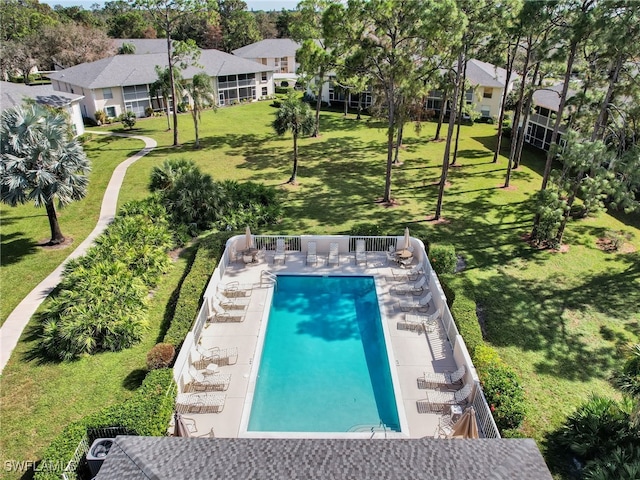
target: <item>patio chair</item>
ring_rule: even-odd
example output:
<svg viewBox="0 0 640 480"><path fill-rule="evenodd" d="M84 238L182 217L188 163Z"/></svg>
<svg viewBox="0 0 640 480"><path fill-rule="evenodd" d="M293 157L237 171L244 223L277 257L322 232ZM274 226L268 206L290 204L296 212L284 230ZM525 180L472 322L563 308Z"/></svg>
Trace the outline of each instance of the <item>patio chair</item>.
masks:
<svg viewBox="0 0 640 480"><path fill-rule="evenodd" d="M206 392L204 393L179 393L176 398L176 410L180 413L218 413L223 411L226 399L226 395L224 394Z"/></svg>
<svg viewBox="0 0 640 480"><path fill-rule="evenodd" d="M417 282L412 285L406 284L393 285L390 290L393 294L394 293L402 295L407 294L419 295L425 290L426 286L426 282L427 278L423 275Z"/></svg>
<svg viewBox="0 0 640 480"><path fill-rule="evenodd" d="M399 281L402 280L416 281L420 275L422 275L425 273L423 269L420 265L416 265L409 270L401 269L392 269L392 274L395 280Z"/></svg>
<svg viewBox="0 0 640 480"><path fill-rule="evenodd" d="M367 264L367 258L365 240L361 239L357 240L356 239L355 257L355 261L356 265L362 263Z"/></svg>
<svg viewBox="0 0 640 480"><path fill-rule="evenodd" d="M276 241L276 248L273 261L275 265L278 261L282 261L283 265L286 261L285 246L284 238L278 238Z"/></svg>
<svg viewBox="0 0 640 480"><path fill-rule="evenodd" d="M311 262L315 265L317 265L318 258L317 257L317 246L316 242L312 241L310 241L307 245L307 252L306 263L308 266Z"/></svg>
<svg viewBox="0 0 640 480"><path fill-rule="evenodd" d="M186 391L224 391L228 389L231 377L231 374L221 374L205 375L197 370L192 364L188 370L191 381L186 386Z"/></svg>
<svg viewBox="0 0 640 480"><path fill-rule="evenodd" d="M207 349L201 345L196 344L194 349L191 352L191 364L197 369L204 369L210 364L215 364L219 366L232 365L237 363L238 355L238 351L237 347L223 348L215 347Z"/></svg>
<svg viewBox="0 0 640 480"><path fill-rule="evenodd" d="M423 376L417 379L418 384L418 388L428 388L428 385L435 386L445 386L449 388L462 383L466 370L465 365L461 365L459 368L452 372L424 372Z"/></svg>
<svg viewBox="0 0 640 480"><path fill-rule="evenodd" d="M245 314L245 310L236 310L232 312L229 312L224 309L216 297L209 297L209 310L208 321L213 322L240 322L244 321Z"/></svg>
<svg viewBox="0 0 640 480"><path fill-rule="evenodd" d="M418 310L428 310L429 305L432 299L432 293L428 292L426 296L421 298L417 301L412 301L406 300L408 301L399 302L399 306L400 310L404 311L408 311L413 309Z"/></svg>
<svg viewBox="0 0 640 480"><path fill-rule="evenodd" d="M225 310L241 310L245 309L248 305L250 299L243 297L235 297L229 298L223 295L219 291L215 293L215 297L219 302L221 307Z"/></svg>
<svg viewBox="0 0 640 480"><path fill-rule="evenodd" d="M422 315L405 313L404 323L410 325L419 325L423 327L426 333L431 333L436 329L438 320L441 318L442 311L442 307L435 312L431 314Z"/></svg>
<svg viewBox="0 0 640 480"><path fill-rule="evenodd" d="M453 432L454 422L450 413L439 417L439 422L438 427L435 433L434 438L444 439L449 438Z"/></svg>
<svg viewBox="0 0 640 480"><path fill-rule="evenodd" d="M188 437L195 438L204 438L206 437L211 438L215 438L213 426L207 433L200 433L197 428L197 425L195 419L181 415L181 419L185 426L186 426L189 433ZM174 428L175 430L175 423Z"/></svg>
<svg viewBox="0 0 640 480"><path fill-rule="evenodd" d="M396 255L395 251L395 247L392 245L390 245L386 253L387 260L387 264L398 264L398 258Z"/></svg>
<svg viewBox="0 0 640 480"><path fill-rule="evenodd" d="M459 390L457 391L448 391L428 389L426 391L426 399L417 400L417 408L419 413L427 413L432 412L435 410L443 411L448 407L452 405L460 405L465 404L473 392L474 388L474 383L468 383Z"/></svg>
<svg viewBox="0 0 640 480"><path fill-rule="evenodd" d="M327 260L327 265L339 265L339 248L338 243L334 242L332 242L329 246L329 250Z"/></svg>
<svg viewBox="0 0 640 480"><path fill-rule="evenodd" d="M251 296L253 285L242 285L237 281L232 281L218 287L218 291L228 298L245 297Z"/></svg>

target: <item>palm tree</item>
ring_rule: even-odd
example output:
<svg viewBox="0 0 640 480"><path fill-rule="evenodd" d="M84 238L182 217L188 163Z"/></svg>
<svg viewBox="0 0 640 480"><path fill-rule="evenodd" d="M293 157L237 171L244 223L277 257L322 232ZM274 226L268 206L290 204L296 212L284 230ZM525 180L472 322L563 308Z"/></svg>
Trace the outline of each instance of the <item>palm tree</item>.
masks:
<svg viewBox="0 0 640 480"><path fill-rule="evenodd" d="M215 90L210 78L204 71L193 76L191 83L186 85L186 89L192 100L192 109L191 111L194 123L195 131L195 148L200 148L199 139L199 123L201 112L207 105L212 105L215 109Z"/></svg>
<svg viewBox="0 0 640 480"><path fill-rule="evenodd" d="M293 133L293 144L294 148L293 155L293 171L291 176L287 183L296 184L298 160L298 148L297 143L299 134L310 135L314 132L315 124L313 113L308 104L302 102L296 98L295 94L290 93L286 99L284 100L276 113L276 117L272 124L274 129L278 135L283 135L290 131Z"/></svg>
<svg viewBox="0 0 640 480"><path fill-rule="evenodd" d="M159 92L163 99L167 121L167 130L171 130L169 100L172 96L172 88L169 68L156 65L155 69L158 79L152 84L150 89L152 93ZM178 69L175 65L173 68L174 74L174 80L176 91L182 90L182 86L183 80Z"/></svg>
<svg viewBox="0 0 640 480"><path fill-rule="evenodd" d="M34 201L36 207L45 206L51 230L50 245L63 243L65 239L60 229L54 203L56 199L61 207L82 198L87 194L88 179L86 174L90 171L89 161L78 141L69 139L70 128L64 113L56 111L35 104L7 109L2 113L1 122L0 187L1 201L12 206Z"/></svg>

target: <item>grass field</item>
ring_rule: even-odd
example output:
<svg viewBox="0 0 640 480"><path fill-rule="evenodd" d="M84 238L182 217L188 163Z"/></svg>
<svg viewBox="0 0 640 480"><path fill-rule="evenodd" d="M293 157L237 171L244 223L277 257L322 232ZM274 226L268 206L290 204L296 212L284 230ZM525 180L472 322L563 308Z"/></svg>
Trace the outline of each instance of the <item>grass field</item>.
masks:
<svg viewBox="0 0 640 480"><path fill-rule="evenodd" d="M453 243L466 262L464 273L478 296L487 340L498 348L505 361L513 365L523 379L529 411L522 432L535 438L543 448L546 433L558 427L569 412L592 392L616 395L606 380L626 344L640 339L640 217L604 214L570 223L566 237L568 252L560 253L533 249L522 239L532 225L532 197L540 184L543 159L537 152L526 152L522 167L513 173L511 190L502 188L507 160L502 156L498 164L491 163L496 126L483 124L462 127L458 167L452 168L443 208L445 223L432 223L444 143L431 141L436 124L426 123L418 137L408 125L400 165L393 170L393 195L399 204L389 209L374 202L383 195L385 160L385 129L377 123L324 111L321 117L321 137L300 140L299 186L284 185L291 172L291 136L277 137L269 127L275 110L264 102L203 113L201 136L204 149L193 150L193 125L188 115L180 116L182 148L171 147L172 135L163 118L140 120L132 133L153 136L160 147L130 167L118 202L146 197L150 170L168 158L191 158L215 179L253 180L281 188L285 199L285 216L279 224L255 233L347 233L355 223L374 222L401 235L405 226L432 243ZM104 400L112 403L128 393L122 383L140 365L149 344L119 354L99 355L73 364L40 365L24 360L29 341L25 339L3 375L0 440L10 446L11 455L19 455L21 447L36 443L26 451L37 457L42 446L68 421L86 412L90 403L81 397L98 395L88 380L90 370L83 365L111 363L111 370L104 369L105 382L111 382ZM624 253L605 253L595 243L608 229L629 231L635 235ZM31 415L27 429L17 421L6 427L7 418ZM75 414L52 415L61 401ZM165 278L165 295L180 275ZM40 409L20 410L19 403L40 405ZM66 375L76 382L66 386L61 379ZM163 316L161 300L154 315ZM132 363L116 361L120 354ZM55 395L50 391L59 382Z"/></svg>

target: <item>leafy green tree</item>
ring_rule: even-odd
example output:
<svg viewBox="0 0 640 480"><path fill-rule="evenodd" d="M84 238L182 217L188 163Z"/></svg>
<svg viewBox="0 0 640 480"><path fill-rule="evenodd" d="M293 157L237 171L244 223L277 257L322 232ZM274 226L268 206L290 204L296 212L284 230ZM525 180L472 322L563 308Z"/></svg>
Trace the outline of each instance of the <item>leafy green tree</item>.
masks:
<svg viewBox="0 0 640 480"><path fill-rule="evenodd" d="M59 23L58 17L49 5L43 3L39 3L38 0L3 0L0 4L0 17L2 20L0 23L1 41L22 39L33 35L37 35L42 28L48 25L53 25Z"/></svg>
<svg viewBox="0 0 640 480"><path fill-rule="evenodd" d="M129 0L133 5L149 14L156 23L164 32L167 43L167 61L171 94L173 101L173 146L179 146L177 96L178 90L176 86L174 72L175 66L190 59L195 60L199 52L194 42L173 42L172 37L180 21L186 17L210 16L215 10L215 4L213 0Z"/></svg>
<svg viewBox="0 0 640 480"><path fill-rule="evenodd" d="M192 104L191 114L194 122L195 134L195 148L200 148L199 133L199 123L201 116L201 111L207 106L213 106L215 109L215 89L209 75L205 72L195 74L190 82L186 84L186 89L191 98Z"/></svg>
<svg viewBox="0 0 640 480"><path fill-rule="evenodd" d="M178 91L183 89L183 80L179 68L174 65L173 72L173 85L172 87L171 72L168 67L163 67L156 65L155 68L156 74L158 78L150 87L151 92L159 92L162 97L166 115L167 123L167 130L171 130L170 115L170 104L169 99L172 98L172 88L174 88Z"/></svg>
<svg viewBox="0 0 640 480"><path fill-rule="evenodd" d="M258 41L262 39L256 20L255 16L246 10L248 5L242 0L218 0L218 8L220 25L222 33L223 50L229 53L234 50L241 47Z"/></svg>
<svg viewBox="0 0 640 480"><path fill-rule="evenodd" d="M178 177L191 170L197 170L195 163L186 159L179 158L179 159L166 159L161 166L154 166L151 173L149 188L151 192L161 192L173 188Z"/></svg>
<svg viewBox="0 0 640 480"><path fill-rule="evenodd" d="M2 112L1 135L0 193L2 202L13 206L33 201L36 207L44 206L47 212L51 233L50 244L61 244L65 239L59 225L55 205L56 199L60 207L81 199L86 195L88 182L87 174L90 169L89 161L79 142L70 138L66 115L35 104L21 107L10 108Z"/></svg>
<svg viewBox="0 0 640 480"><path fill-rule="evenodd" d="M274 129L278 135L283 135L290 131L293 135L293 170L290 178L287 183L293 184L297 184L298 154L298 139L299 135L310 135L313 131L315 124L312 112L307 104L300 101L293 93L289 93L288 97L284 100L276 113L276 117L272 124Z"/></svg>
<svg viewBox="0 0 640 480"><path fill-rule="evenodd" d="M454 44L459 41L466 22L464 16L460 14L453 1L437 1L430 2L411 0L400 2L386 0L354 1L348 3L348 9L343 19L355 19L357 35L353 37L352 48L348 55L367 59L371 67L368 72L378 87L387 112L387 163L383 202L387 203L391 202L391 175L393 160L397 110L403 94L415 90L415 85L422 85L435 74L439 67L438 58Z"/></svg>

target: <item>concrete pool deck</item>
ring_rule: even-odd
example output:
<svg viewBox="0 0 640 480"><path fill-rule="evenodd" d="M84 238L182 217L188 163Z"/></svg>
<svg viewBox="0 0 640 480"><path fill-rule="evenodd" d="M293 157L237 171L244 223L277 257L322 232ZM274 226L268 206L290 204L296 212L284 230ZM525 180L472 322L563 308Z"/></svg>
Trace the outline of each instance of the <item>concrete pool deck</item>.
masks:
<svg viewBox="0 0 640 480"><path fill-rule="evenodd" d="M451 346L440 322L435 330L429 333L400 329L397 324L404 319L405 312L400 311L398 303L407 298L419 298L390 292L390 287L404 282L394 279L392 268L388 266L385 253L368 253L368 265L356 265L354 254L340 254L340 266L326 266L326 256L319 255L318 266L306 266L306 254L297 252L287 252L286 263L273 265L273 252L269 252L264 259L254 264L246 265L241 261L231 263L226 267L221 284L237 281L242 285L253 285L252 295L248 298L244 322L212 323L205 324L200 337L200 342L205 348L218 347L223 348L238 347L238 358L236 364L220 367L221 372L232 374L223 411L219 413L189 413L184 416L194 419L198 430L194 435L204 435L213 430L216 437L235 438L242 436L241 423L247 407L247 397L261 324L268 316L268 312L271 284L265 280L261 286L261 274L265 270L278 274L308 274L371 275L376 278L382 317L388 328L395 364L389 366L396 371L408 428L401 436L411 438L432 437L437 433L439 414L418 413L415 401L426 398L425 391L418 388L417 378L425 371L452 371L457 367ZM251 436L259 436L265 438L271 435L253 432ZM375 438L384 438L384 433L376 433ZM318 434L329 439L333 434ZM429 313L435 312L435 307L430 305ZM301 434L294 436L307 437L312 435ZM389 436L398 436L394 431Z"/></svg>

